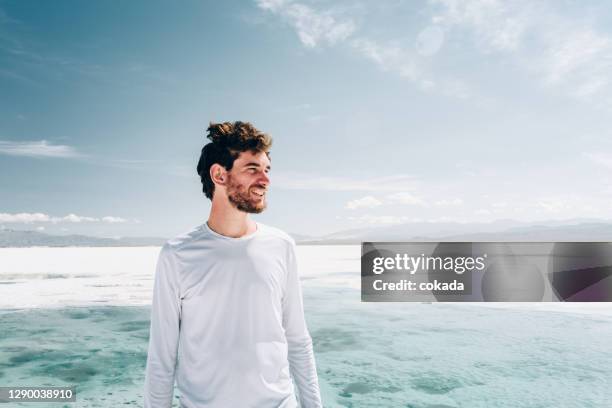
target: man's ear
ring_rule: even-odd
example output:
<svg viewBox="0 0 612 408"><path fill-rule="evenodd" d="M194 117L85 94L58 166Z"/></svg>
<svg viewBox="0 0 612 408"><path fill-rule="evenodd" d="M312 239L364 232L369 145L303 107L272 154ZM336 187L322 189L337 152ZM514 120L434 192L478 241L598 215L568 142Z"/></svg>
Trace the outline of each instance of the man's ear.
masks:
<svg viewBox="0 0 612 408"><path fill-rule="evenodd" d="M227 172L225 168L219 164L215 163L210 168L210 176L214 183L224 185L227 179Z"/></svg>

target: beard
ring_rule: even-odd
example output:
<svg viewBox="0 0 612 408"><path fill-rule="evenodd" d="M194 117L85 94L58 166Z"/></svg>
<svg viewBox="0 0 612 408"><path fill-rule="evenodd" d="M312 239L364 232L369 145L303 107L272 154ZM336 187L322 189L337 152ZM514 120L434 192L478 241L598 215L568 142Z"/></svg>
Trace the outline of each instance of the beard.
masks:
<svg viewBox="0 0 612 408"><path fill-rule="evenodd" d="M228 183L226 189L229 202L237 209L244 212L256 214L261 213L267 206L265 195L261 200L252 197L248 189L247 189L241 184L233 182L232 178L228 174Z"/></svg>

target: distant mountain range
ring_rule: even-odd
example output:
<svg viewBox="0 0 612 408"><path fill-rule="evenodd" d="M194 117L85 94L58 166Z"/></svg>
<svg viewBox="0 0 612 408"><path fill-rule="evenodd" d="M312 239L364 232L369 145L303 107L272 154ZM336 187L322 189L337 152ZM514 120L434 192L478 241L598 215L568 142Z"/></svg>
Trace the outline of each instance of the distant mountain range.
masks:
<svg viewBox="0 0 612 408"><path fill-rule="evenodd" d="M382 227L375 227L346 230L318 237L289 233L298 244L323 245L358 244L366 241L377 242L462 241L468 242L491 241L517 242L524 241L608 241L612 242L612 223L593 220L576 220L533 223L527 223L510 220L500 220L488 223L413 223ZM116 239L110 238L93 237L82 235L53 235L36 231L30 231L5 229L0 231L0 247L20 247L41 246L56 247L79 246L111 247L128 246L161 246L168 239L157 237L124 237Z"/></svg>
<svg viewBox="0 0 612 408"><path fill-rule="evenodd" d="M92 237L83 235L53 235L41 232L28 230L17 230L5 229L0 231L0 247L26 247L37 246L60 247L78 246L97 247L113 247L136 246L161 246L166 240L162 238L154 237L127 237L115 239L109 238Z"/></svg>
<svg viewBox="0 0 612 408"><path fill-rule="evenodd" d="M538 241L542 242L551 241L612 241L612 223L593 220L570 220L562 222L554 221L535 223L528 223L511 220L500 220L489 223L413 223L382 227L365 228L342 231L320 237L312 238L307 237L298 241L302 244L356 244L366 241L381 242L456 241L476 242L481 241Z"/></svg>

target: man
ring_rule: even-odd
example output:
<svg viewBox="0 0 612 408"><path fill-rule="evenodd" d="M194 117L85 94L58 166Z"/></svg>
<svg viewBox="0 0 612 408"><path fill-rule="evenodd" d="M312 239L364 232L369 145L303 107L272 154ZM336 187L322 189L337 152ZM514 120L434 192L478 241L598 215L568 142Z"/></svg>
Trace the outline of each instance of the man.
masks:
<svg viewBox="0 0 612 408"><path fill-rule="evenodd" d="M149 345L145 377L144 408L169 408L172 403L175 373L182 408L292 408L298 406L291 375L296 386L301 408L322 407L312 343L305 321L293 239L280 230L249 219L248 213L261 213L266 207L266 195L270 182L270 150L272 139L248 123L239 122L211 124L207 131L211 142L204 146L197 168L203 185L203 192L213 202L207 222L187 233L165 243L160 253L155 274Z"/></svg>

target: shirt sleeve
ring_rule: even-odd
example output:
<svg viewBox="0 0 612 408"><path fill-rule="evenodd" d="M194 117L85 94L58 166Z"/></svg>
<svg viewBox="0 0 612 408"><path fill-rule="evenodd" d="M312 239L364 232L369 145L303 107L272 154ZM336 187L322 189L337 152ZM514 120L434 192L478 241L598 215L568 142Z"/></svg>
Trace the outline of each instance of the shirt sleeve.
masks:
<svg viewBox="0 0 612 408"><path fill-rule="evenodd" d="M307 327L304 316L302 291L297 270L297 263L295 251L295 243L291 242L288 260L286 286L282 302L283 310L283 324L288 345L288 357L291 373L298 389L301 408L320 408L322 405L312 344L312 340Z"/></svg>
<svg viewBox="0 0 612 408"><path fill-rule="evenodd" d="M170 408L172 403L180 324L180 295L177 265L171 248L166 244L161 249L156 266L151 314L150 335L145 375L144 398L144 408Z"/></svg>

